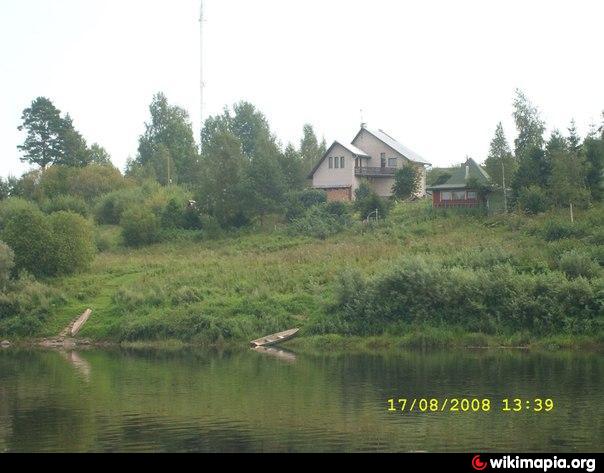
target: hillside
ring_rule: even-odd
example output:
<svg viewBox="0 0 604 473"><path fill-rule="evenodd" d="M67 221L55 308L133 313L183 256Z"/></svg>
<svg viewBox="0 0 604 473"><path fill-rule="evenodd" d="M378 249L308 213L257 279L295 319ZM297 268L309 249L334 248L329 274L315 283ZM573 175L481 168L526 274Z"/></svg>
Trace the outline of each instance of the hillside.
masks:
<svg viewBox="0 0 604 473"><path fill-rule="evenodd" d="M601 269L594 261L602 262L602 205L578 214L573 226L564 214L550 213L534 217L515 215L486 216L435 212L426 204L395 204L387 221L371 226L359 224L324 240L290 234L285 227L262 233L236 235L215 240L162 243L138 249L119 248L98 254L89 272L46 281L60 296L36 336L56 335L72 318L89 306L95 311L80 335L98 341L128 342L177 340L198 344L218 344L244 341L276 331L300 325L304 336L331 334L357 336L413 337L408 343L439 344L501 344L524 345L553 336L572 346L576 340L601 342L603 278Z"/></svg>

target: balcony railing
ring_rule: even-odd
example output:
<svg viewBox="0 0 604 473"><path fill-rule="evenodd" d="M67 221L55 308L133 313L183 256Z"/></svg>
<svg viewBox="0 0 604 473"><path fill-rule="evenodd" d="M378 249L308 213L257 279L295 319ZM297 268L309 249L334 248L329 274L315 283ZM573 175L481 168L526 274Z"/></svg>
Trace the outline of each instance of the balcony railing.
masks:
<svg viewBox="0 0 604 473"><path fill-rule="evenodd" d="M380 176L389 177L394 175L397 169L393 167L355 167L355 175L360 176L366 176L371 177Z"/></svg>

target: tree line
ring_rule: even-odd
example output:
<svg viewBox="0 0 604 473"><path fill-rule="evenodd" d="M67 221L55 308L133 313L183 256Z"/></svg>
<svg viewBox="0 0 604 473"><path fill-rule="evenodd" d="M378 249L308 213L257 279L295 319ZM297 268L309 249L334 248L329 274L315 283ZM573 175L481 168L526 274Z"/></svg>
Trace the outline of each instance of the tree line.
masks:
<svg viewBox="0 0 604 473"><path fill-rule="evenodd" d="M217 219L222 226L240 226L258 217L262 219L269 213L284 211L285 194L305 188L309 171L326 150L325 140L319 141L311 125L304 125L302 137L297 147L290 143L284 148L271 130L266 117L249 102L241 102L206 120L201 135L201 151L198 149L189 117L185 110L169 103L163 92L154 96L149 108L150 119L145 125L145 132L140 136L136 158L127 161L124 178L140 183L148 179L164 185L181 185L187 188L203 212ZM48 172L52 167L81 168L91 165L111 166L111 160L105 149L96 143L88 147L85 140L75 127L69 114L62 115L49 98L39 97L24 111L20 128L26 134L24 143L18 147L22 154L22 160L39 168L19 179L11 178L0 181L0 193L4 196L27 196L29 182Z"/></svg>
<svg viewBox="0 0 604 473"><path fill-rule="evenodd" d="M582 139L578 133L573 119L564 133L555 128L546 139L545 132L545 124L538 110L528 99L522 91L516 89L513 116L517 131L513 151L509 146L501 122L497 124L495 135L490 144L489 154L484 164L496 187L509 192L510 203L521 210L534 213L544 211L551 206L587 206L591 202L601 202L604 195L603 179L604 173L604 111L601 126L592 125L586 137Z"/></svg>

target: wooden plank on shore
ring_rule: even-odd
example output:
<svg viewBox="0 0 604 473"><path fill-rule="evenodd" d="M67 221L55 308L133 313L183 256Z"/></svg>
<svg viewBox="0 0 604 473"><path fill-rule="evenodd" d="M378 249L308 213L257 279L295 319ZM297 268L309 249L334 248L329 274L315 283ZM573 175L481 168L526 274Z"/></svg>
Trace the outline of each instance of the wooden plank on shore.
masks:
<svg viewBox="0 0 604 473"><path fill-rule="evenodd" d="M72 328L71 326L70 334L72 337L77 335L77 334L83 326L88 320L92 312L92 310L90 309L86 309L82 315L74 322Z"/></svg>

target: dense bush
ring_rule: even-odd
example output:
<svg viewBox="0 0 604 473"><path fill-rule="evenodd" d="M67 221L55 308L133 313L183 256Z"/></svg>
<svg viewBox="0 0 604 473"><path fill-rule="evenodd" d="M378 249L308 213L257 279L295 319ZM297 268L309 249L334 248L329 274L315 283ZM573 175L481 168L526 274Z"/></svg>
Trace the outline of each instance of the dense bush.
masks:
<svg viewBox="0 0 604 473"><path fill-rule="evenodd" d="M103 252L111 250L114 250L123 245L123 238L121 228L118 226L104 225L95 227L95 244L98 251Z"/></svg>
<svg viewBox="0 0 604 473"><path fill-rule="evenodd" d="M122 227L123 237L126 244L130 246L140 246L153 243L158 241L160 232L160 220L149 208L142 206L133 206L124 212L121 218L120 225Z"/></svg>
<svg viewBox="0 0 604 473"><path fill-rule="evenodd" d="M15 265L17 270L24 269L36 275L50 275L55 273L52 267L52 248L53 238L51 226L45 214L33 203L17 199L10 199L5 201L0 209L0 237L14 252Z"/></svg>
<svg viewBox="0 0 604 473"><path fill-rule="evenodd" d="M500 264L511 263L513 258L510 252L499 247L490 247L488 248L471 248L463 249L449 260L444 263L447 266L457 266L477 269L480 268L490 268Z"/></svg>
<svg viewBox="0 0 604 473"><path fill-rule="evenodd" d="M87 217L89 213L89 209L87 203L80 197L69 195L60 195L45 202L42 206L42 210L46 213L51 213L61 211L68 211L76 213L84 217Z"/></svg>
<svg viewBox="0 0 604 473"><path fill-rule="evenodd" d="M393 324L417 324L459 326L469 330L490 333L524 330L544 334L564 332L569 333L586 333L597 328L597 318L604 309L602 279L591 282L582 278L569 280L561 272L550 272L539 274L518 274L509 265L503 264L490 268L474 269L443 265L437 262L415 257L403 259L382 273L365 281L357 274L353 279L345 275L339 281L336 321L332 326L344 333L359 334L379 334Z"/></svg>
<svg viewBox="0 0 604 473"><path fill-rule="evenodd" d="M355 192L355 197L354 208L359 212L361 220L366 220L368 216L377 210L378 217L383 219L386 215L388 210L388 206L385 200L377 195L366 183L362 183L360 187ZM375 214L373 214L371 218L375 218Z"/></svg>
<svg viewBox="0 0 604 473"><path fill-rule="evenodd" d="M414 165L410 164L396 170L394 180L395 180L392 191L395 197L401 199L407 199L416 194L420 182L421 176L419 169Z"/></svg>
<svg viewBox="0 0 604 473"><path fill-rule="evenodd" d="M586 233L586 229L584 225L580 223L573 223L569 220L557 218L550 218L541 225L536 225L536 233L540 234L546 241L552 241L569 238L578 237L583 237Z"/></svg>
<svg viewBox="0 0 604 473"><path fill-rule="evenodd" d="M518 196L517 203L520 210L531 214L535 214L547 211L549 205L547 195L545 191L541 187L533 185L526 188L521 189Z"/></svg>
<svg viewBox="0 0 604 473"><path fill-rule="evenodd" d="M135 205L141 205L144 199L140 188L134 188L130 189L125 189L118 191L111 192L103 196L98 203L95 209L95 218L98 224L103 224L115 225L119 224L123 213L128 208Z"/></svg>
<svg viewBox="0 0 604 473"><path fill-rule="evenodd" d="M92 164L84 167L73 167L58 165L51 166L41 173L35 189L30 190L27 197L37 199L52 199L61 195L70 195L79 197L85 201L90 202L107 193L126 187L128 184L118 169L112 166Z"/></svg>
<svg viewBox="0 0 604 473"><path fill-rule="evenodd" d="M52 272L56 274L68 274L86 269L93 260L95 252L95 246L92 226L89 221L78 214L72 212L60 211L52 214L48 217L52 233L52 249L50 257Z"/></svg>
<svg viewBox="0 0 604 473"><path fill-rule="evenodd" d="M294 234L311 236L316 238L323 239L340 232L350 225L350 216L347 205L342 203L329 203L312 207L306 211L302 217L293 220L290 226L290 233Z"/></svg>
<svg viewBox="0 0 604 473"><path fill-rule="evenodd" d="M0 241L0 291L4 290L10 278L12 271L14 267L14 253L10 247L3 242Z"/></svg>
<svg viewBox="0 0 604 473"><path fill-rule="evenodd" d="M33 336L41 327L43 322L50 314L54 305L64 301L58 293L30 277L23 275L16 280L10 282L5 291L0 292L0 335Z"/></svg>
<svg viewBox="0 0 604 473"><path fill-rule="evenodd" d="M323 204L327 202L327 197L325 191L311 188L312 189L306 189L290 193L286 197L285 210L285 214L288 221L292 221L303 216L306 210L307 210L314 206Z"/></svg>
<svg viewBox="0 0 604 473"><path fill-rule="evenodd" d="M33 203L17 199L9 199L0 205L0 237L14 252L15 270L26 270L37 276L48 276L60 274L67 274L86 268L90 263L94 254L94 239L91 224L82 216L72 212L59 211L47 216Z"/></svg>
<svg viewBox="0 0 604 473"><path fill-rule="evenodd" d="M599 265L588 255L575 250L571 250L563 254L560 258L558 267L567 275L572 278L582 277L591 278L596 276L600 271Z"/></svg>

